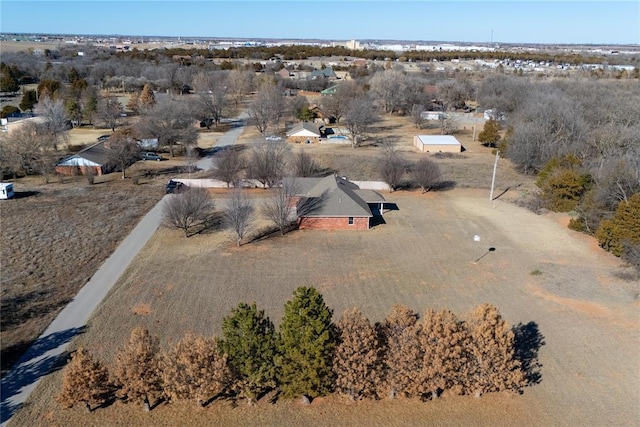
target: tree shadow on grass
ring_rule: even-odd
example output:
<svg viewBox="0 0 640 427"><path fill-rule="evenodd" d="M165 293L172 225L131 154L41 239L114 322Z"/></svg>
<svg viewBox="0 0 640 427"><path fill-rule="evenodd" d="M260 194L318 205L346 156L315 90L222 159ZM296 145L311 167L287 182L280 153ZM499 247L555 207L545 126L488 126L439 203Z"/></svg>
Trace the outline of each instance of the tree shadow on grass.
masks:
<svg viewBox="0 0 640 427"><path fill-rule="evenodd" d="M545 343L544 336L540 333L538 325L532 321L526 324L520 323L512 328L515 336L514 342L515 352L515 358L520 362L528 386L541 383L542 375L541 371L542 365L537 357L540 349Z"/></svg>
<svg viewBox="0 0 640 427"><path fill-rule="evenodd" d="M41 193L38 191L17 191L15 192L14 193L14 198L17 199L27 198L29 197L36 196Z"/></svg>
<svg viewBox="0 0 640 427"><path fill-rule="evenodd" d="M75 336L84 332L85 326L53 333L37 340L33 344L7 375L2 378L0 385L1 402L0 407L0 422L4 423L11 418L21 405L13 402L11 398L20 393L24 388L32 385L49 373L59 370L65 365L69 355L68 351L54 352L47 357L47 353L69 343Z"/></svg>

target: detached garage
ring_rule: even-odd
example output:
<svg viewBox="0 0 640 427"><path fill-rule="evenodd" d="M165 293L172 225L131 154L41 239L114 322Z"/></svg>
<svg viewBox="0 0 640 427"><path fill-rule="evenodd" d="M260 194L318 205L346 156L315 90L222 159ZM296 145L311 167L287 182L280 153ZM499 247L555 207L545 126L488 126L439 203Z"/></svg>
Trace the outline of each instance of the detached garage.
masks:
<svg viewBox="0 0 640 427"><path fill-rule="evenodd" d="M414 146L422 152L449 152L458 153L462 151L462 145L454 136L448 135L416 135L414 138Z"/></svg>

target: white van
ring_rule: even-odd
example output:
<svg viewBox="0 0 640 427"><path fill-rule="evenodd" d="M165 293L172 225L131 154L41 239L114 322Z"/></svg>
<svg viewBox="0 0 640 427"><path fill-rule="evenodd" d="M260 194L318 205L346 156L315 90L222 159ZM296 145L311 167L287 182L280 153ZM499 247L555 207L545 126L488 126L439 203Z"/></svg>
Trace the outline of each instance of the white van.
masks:
<svg viewBox="0 0 640 427"><path fill-rule="evenodd" d="M0 183L0 200L13 198L15 195L13 185L12 183Z"/></svg>

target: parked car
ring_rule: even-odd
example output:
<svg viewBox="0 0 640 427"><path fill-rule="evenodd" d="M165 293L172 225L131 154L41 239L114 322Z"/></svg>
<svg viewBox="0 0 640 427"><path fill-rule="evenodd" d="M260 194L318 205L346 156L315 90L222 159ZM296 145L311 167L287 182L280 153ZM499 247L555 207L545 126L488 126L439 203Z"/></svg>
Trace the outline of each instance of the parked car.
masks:
<svg viewBox="0 0 640 427"><path fill-rule="evenodd" d="M156 153L150 152L146 152L142 154L142 159L144 160L148 160L159 161L163 160L163 157Z"/></svg>
<svg viewBox="0 0 640 427"><path fill-rule="evenodd" d="M282 138L279 136L275 135L272 135L265 137L265 140L270 141L280 141Z"/></svg>
<svg viewBox="0 0 640 427"><path fill-rule="evenodd" d="M98 143L99 142L102 142L107 140L109 139L111 135L102 135L97 138Z"/></svg>
<svg viewBox="0 0 640 427"><path fill-rule="evenodd" d="M185 185L181 182L171 180L167 183L166 188L166 194L180 193L185 190Z"/></svg>

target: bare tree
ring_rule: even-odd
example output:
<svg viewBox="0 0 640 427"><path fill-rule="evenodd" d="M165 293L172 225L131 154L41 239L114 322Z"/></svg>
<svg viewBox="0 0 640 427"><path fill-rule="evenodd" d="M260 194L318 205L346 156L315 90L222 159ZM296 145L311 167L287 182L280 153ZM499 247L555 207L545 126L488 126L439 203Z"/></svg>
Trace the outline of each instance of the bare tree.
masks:
<svg viewBox="0 0 640 427"><path fill-rule="evenodd" d="M139 327L132 330L128 343L117 351L114 372L117 387L119 386L118 394L130 400L142 400L146 411L150 411L150 400L161 393L161 382L158 369L159 341L157 337L150 335L147 329Z"/></svg>
<svg viewBox="0 0 640 427"><path fill-rule="evenodd" d="M105 402L112 391L109 381L109 374L107 368L101 363L93 358L89 351L81 347L73 353L70 363L64 369L63 374L62 387L60 393L57 398L58 402L65 407L72 407L78 403L84 403L86 410L91 411L91 405L99 405Z"/></svg>
<svg viewBox="0 0 640 427"><path fill-rule="evenodd" d="M108 162L116 166L121 172L121 178L126 179L126 168L128 167L140 159L140 149L136 142L130 138L131 137L124 132L117 132L111 135L106 145L108 149Z"/></svg>
<svg viewBox="0 0 640 427"><path fill-rule="evenodd" d="M191 235L189 232L191 228L204 225L209 218L214 207L214 203L208 191L203 188L191 188L166 200L163 210L163 218L166 226L182 229L187 237Z"/></svg>
<svg viewBox="0 0 640 427"><path fill-rule="evenodd" d="M153 107L144 112L143 118L136 126L139 134L146 135L158 138L160 146L169 146L171 156L174 157L174 146L179 143L186 145L196 143L198 136L196 128L193 126L195 119L194 111L191 107L188 101L179 101L167 98L164 98L156 103Z"/></svg>
<svg viewBox="0 0 640 427"><path fill-rule="evenodd" d="M349 104L345 113L344 122L352 137L352 146L357 148L360 139L364 137L368 130L369 126L377 120L377 116L371 99L366 96L363 96L352 100Z"/></svg>
<svg viewBox="0 0 640 427"><path fill-rule="evenodd" d="M262 88L256 95L248 110L249 116L253 124L260 133L264 135L270 124L274 124L277 128L286 108L286 104L282 95L281 89L277 86L268 86Z"/></svg>
<svg viewBox="0 0 640 427"><path fill-rule="evenodd" d="M198 101L203 114L208 119L212 119L217 128L220 123L228 104L227 97L228 90L227 75L223 72L200 72L194 78L193 83L194 89L198 96ZM206 119L204 123L210 123Z"/></svg>
<svg viewBox="0 0 640 427"><path fill-rule="evenodd" d="M223 181L227 183L227 187L228 189L233 182L234 186L235 186L244 168L244 163L239 151L233 147L229 147L220 151L211 161L211 170L214 178Z"/></svg>
<svg viewBox="0 0 640 427"><path fill-rule="evenodd" d="M285 141L265 141L257 144L250 150L247 165L249 177L257 180L262 183L264 188L271 187L281 179L284 173L290 151L289 144Z"/></svg>
<svg viewBox="0 0 640 427"><path fill-rule="evenodd" d="M243 238L249 229L250 228L254 209L252 201L246 192L247 191L238 187L233 189L231 196L227 204L227 210L225 214L227 222L233 229L234 233L235 233L237 246L240 246Z"/></svg>
<svg viewBox="0 0 640 427"><path fill-rule="evenodd" d="M472 90L471 83L467 80L458 79L454 80L447 80L437 84L438 96L443 105L443 111L464 107L466 101L471 97Z"/></svg>
<svg viewBox="0 0 640 427"><path fill-rule="evenodd" d="M98 102L97 113L97 117L103 121L107 127L114 131L119 126L119 122L122 114L124 110L122 105L116 97L108 96L110 97L103 98Z"/></svg>
<svg viewBox="0 0 640 427"><path fill-rule="evenodd" d="M432 189L440 182L441 174L438 164L427 158L422 158L411 166L410 175L413 180L419 185L423 193L424 193Z"/></svg>
<svg viewBox="0 0 640 427"><path fill-rule="evenodd" d="M248 71L236 70L232 70L229 75L228 82L229 92L234 101L236 110L246 95L250 93L252 85L252 73Z"/></svg>
<svg viewBox="0 0 640 427"><path fill-rule="evenodd" d="M219 353L216 339L209 339L194 335L189 333L160 357L159 366L163 382L164 394L172 400L194 400L200 407L222 392L230 384L231 376L226 362L228 357Z"/></svg>
<svg viewBox="0 0 640 427"><path fill-rule="evenodd" d="M350 101L360 95L360 90L354 82L343 82L336 88L336 92L332 95L328 96L322 96L321 105L325 113L330 117L334 117L337 124L346 112Z"/></svg>
<svg viewBox="0 0 640 427"><path fill-rule="evenodd" d="M423 124L424 120L422 116L422 112L424 111L424 106L420 104L414 104L411 108L411 117L414 124L417 129L422 129Z"/></svg>
<svg viewBox="0 0 640 427"><path fill-rule="evenodd" d="M38 173L42 175L45 183L48 183L49 178L55 167L57 157L54 146L55 137L50 134L46 127L30 122L26 122L9 134L1 135L0 152L0 161L4 172L14 174L18 172L23 172L28 175L34 173Z"/></svg>
<svg viewBox="0 0 640 427"><path fill-rule="evenodd" d="M375 73L370 81L371 91L376 99L382 104L384 112L390 114L398 109L402 104L407 91L406 75L401 71L392 69Z"/></svg>
<svg viewBox="0 0 640 427"><path fill-rule="evenodd" d="M300 177L311 177L315 175L318 171L318 167L315 162L315 161L311 155L307 153L301 148L293 155L292 164L292 168L293 176Z"/></svg>
<svg viewBox="0 0 640 427"><path fill-rule="evenodd" d="M70 122L63 103L62 99L53 100L48 97L44 97L39 104L38 109L41 116L46 120L44 125L51 138L54 150L57 150L58 144L67 140L67 132Z"/></svg>
<svg viewBox="0 0 640 427"><path fill-rule="evenodd" d="M279 230L281 235L284 235L289 226L296 220L292 217L295 212L295 207L292 202L292 198L296 195L297 187L294 181L285 181L281 186L274 188L271 197L264 202L261 207L261 212L264 217L274 223Z"/></svg>
<svg viewBox="0 0 640 427"><path fill-rule="evenodd" d="M198 148L194 143L190 142L185 144L185 157L186 167L188 174L195 173L198 169L197 164L199 157L200 159Z"/></svg>
<svg viewBox="0 0 640 427"><path fill-rule="evenodd" d="M406 162L400 156L395 145L387 140L383 142L383 150L382 155L378 161L379 165L379 171L382 178L389 186L392 193L400 184L406 170Z"/></svg>

